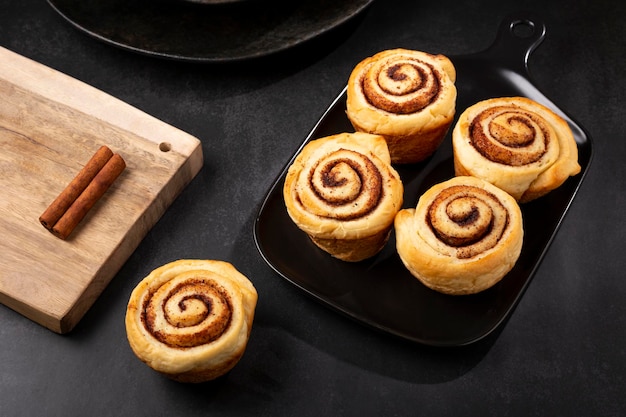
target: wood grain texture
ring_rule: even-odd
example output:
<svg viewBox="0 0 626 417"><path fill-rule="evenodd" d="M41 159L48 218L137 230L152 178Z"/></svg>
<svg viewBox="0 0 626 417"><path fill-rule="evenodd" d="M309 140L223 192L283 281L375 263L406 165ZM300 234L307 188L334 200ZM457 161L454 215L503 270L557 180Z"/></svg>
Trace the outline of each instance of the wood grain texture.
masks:
<svg viewBox="0 0 626 417"><path fill-rule="evenodd" d="M76 325L148 232L178 195L203 167L202 145L198 139L84 83L5 49L0 47L0 228L3 234L0 240L0 302L38 323L58 333L67 333ZM127 168L81 222L67 240L58 239L39 223L38 217L71 180L101 145L106 145L125 159Z"/></svg>

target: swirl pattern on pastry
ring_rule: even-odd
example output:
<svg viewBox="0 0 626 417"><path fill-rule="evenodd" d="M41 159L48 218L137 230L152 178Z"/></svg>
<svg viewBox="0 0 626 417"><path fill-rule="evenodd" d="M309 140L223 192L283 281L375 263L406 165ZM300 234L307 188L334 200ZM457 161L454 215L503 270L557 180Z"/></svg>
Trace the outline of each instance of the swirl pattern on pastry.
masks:
<svg viewBox="0 0 626 417"><path fill-rule="evenodd" d="M396 243L399 256L408 270L426 286L440 292L450 294L470 294L482 291L492 286L504 277L512 268L520 255L523 238L523 228L521 211L516 201L506 192L478 178L460 176L436 185L421 196L415 209L405 209L400 211L395 219Z"/></svg>
<svg viewBox="0 0 626 417"><path fill-rule="evenodd" d="M139 283L132 293L127 309L126 320L127 336L132 349L138 357L152 368L176 380L184 382L200 382L216 378L231 370L243 355L251 329L257 298L257 293L250 281L227 262L204 260L180 260L165 265L153 271Z"/></svg>
<svg viewBox="0 0 626 417"><path fill-rule="evenodd" d="M380 52L361 61L353 70L348 81L347 96L347 116L357 131L383 135L387 140L393 163L409 163L418 162L430 156L439 146L450 126L455 112L456 90L455 86L456 72L452 62L445 56L404 49L394 49Z"/></svg>
<svg viewBox="0 0 626 417"><path fill-rule="evenodd" d="M391 113L408 114L417 112L423 109L433 102L441 92L442 76L432 63L412 56L398 54L390 57L386 60L380 60L373 63L363 77L361 82L363 93L368 102L378 108Z"/></svg>
<svg viewBox="0 0 626 417"><path fill-rule="evenodd" d="M395 215L402 205L403 197L403 187L399 176L390 164L390 157L385 140L380 136L356 132L334 135L309 142L300 152L288 170L283 191L287 211L294 223L310 237L320 247L340 259L352 261L362 260L373 255L380 250L386 241Z"/></svg>
<svg viewBox="0 0 626 417"><path fill-rule="evenodd" d="M511 97L485 100L475 104L462 113L453 131L453 141L455 172L459 175L472 175L486 180L508 192L521 202L531 201L558 187L570 176L580 172L577 147L571 130L565 121L545 106L523 97Z"/></svg>
<svg viewBox="0 0 626 417"><path fill-rule="evenodd" d="M181 274L172 280L165 283L149 296L145 297L143 308L143 321L146 328L158 341L170 347L186 348L210 343L224 334L230 324L233 306L227 291L212 277L206 273L199 276L194 270L189 273Z"/></svg>
<svg viewBox="0 0 626 417"><path fill-rule="evenodd" d="M352 150L342 149L337 149L310 164L305 172L308 185L299 187L299 197L301 204L316 216L340 220L353 220L365 216L377 207L383 195L383 174L368 156ZM303 175L302 180L306 179Z"/></svg>

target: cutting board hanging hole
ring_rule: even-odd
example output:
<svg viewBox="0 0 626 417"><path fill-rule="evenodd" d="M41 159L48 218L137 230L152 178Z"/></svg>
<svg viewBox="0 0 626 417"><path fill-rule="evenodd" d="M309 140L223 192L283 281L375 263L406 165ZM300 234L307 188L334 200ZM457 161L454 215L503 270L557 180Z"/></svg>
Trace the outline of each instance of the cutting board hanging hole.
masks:
<svg viewBox="0 0 626 417"><path fill-rule="evenodd" d="M171 144L167 142L161 142L159 145L159 150L163 152L169 152L171 149Z"/></svg>

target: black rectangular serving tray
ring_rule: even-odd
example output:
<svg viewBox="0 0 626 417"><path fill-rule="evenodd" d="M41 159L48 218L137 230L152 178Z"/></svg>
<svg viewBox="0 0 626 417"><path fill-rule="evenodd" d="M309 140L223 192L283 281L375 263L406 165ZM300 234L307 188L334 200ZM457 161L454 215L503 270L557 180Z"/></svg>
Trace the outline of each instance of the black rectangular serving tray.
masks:
<svg viewBox="0 0 626 417"><path fill-rule="evenodd" d="M514 268L495 286L478 294L466 296L451 296L438 293L424 286L407 271L396 252L393 233L384 250L373 258L357 263L350 263L337 260L316 247L303 232L298 229L288 216L282 194L286 172L301 148L292 156L270 189L260 208L254 227L255 243L264 260L281 276L327 306L369 326L417 343L434 346L460 346L475 342L490 334L511 314L532 279L556 234L588 170L592 157L591 137L586 131L538 90L531 81L528 71L528 57L545 38L546 25L539 17L526 13L515 13L502 21L495 40L487 50L473 54L450 57L457 71L457 115L476 102L493 97L524 96L548 106L564 118L572 128L578 147L581 173L568 179L562 186L540 199L521 205L524 223L525 236L521 254ZM404 207L415 207L419 196L433 185L454 177L451 140L449 132L444 143L430 159L420 164L396 167L401 176L405 189ZM302 144L314 139L338 133L354 131L345 114L346 94L345 88L333 102Z"/></svg>

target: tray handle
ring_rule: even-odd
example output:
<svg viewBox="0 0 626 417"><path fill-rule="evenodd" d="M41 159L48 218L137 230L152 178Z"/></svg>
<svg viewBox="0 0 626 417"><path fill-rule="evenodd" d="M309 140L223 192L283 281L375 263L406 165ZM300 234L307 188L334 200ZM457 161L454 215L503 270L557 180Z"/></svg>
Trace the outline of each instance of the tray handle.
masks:
<svg viewBox="0 0 626 417"><path fill-rule="evenodd" d="M516 70L528 73L528 61L531 54L544 40L546 33L546 26L544 21L535 14L528 12L516 12L505 17L501 22L496 37L491 45L480 54L489 59L496 62L500 62L505 68Z"/></svg>

